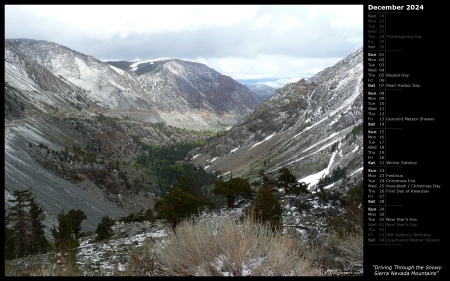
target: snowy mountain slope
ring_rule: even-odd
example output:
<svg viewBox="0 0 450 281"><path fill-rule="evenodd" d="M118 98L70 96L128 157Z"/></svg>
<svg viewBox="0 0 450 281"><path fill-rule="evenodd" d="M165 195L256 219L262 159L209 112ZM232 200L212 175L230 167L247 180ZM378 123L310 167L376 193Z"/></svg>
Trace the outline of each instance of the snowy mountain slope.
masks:
<svg viewBox="0 0 450 281"><path fill-rule="evenodd" d="M85 91L69 81L62 79L46 68L29 57L21 53L17 52L14 48L5 47L5 95L11 98L16 95L22 96L25 100L44 111L48 110L52 107L65 107L70 108L76 105L86 107L92 105L93 101L90 97L86 95ZM13 94L15 88L18 94Z"/></svg>
<svg viewBox="0 0 450 281"><path fill-rule="evenodd" d="M205 129L209 124L217 124L232 125L250 112L263 101L260 98L241 84L229 77L221 74L203 64L175 59L161 58L137 62L113 61L107 63L138 75L138 80L149 97L150 101L160 111L160 115L169 125L193 129L189 124L197 124Z"/></svg>
<svg viewBox="0 0 450 281"><path fill-rule="evenodd" d="M19 39L5 39L5 82L33 94L28 95L34 99L51 105L58 104L62 95L74 95L69 102L89 115L93 110L85 108L87 104L94 106L96 110L117 116L126 111L127 115L144 121L159 122L163 121L170 125L192 129L207 129L221 124L230 125L234 124L261 103L261 99L241 84L229 77L225 76L202 64L174 59L158 59L136 62L119 61L106 63L58 44L41 40ZM51 84L66 84L73 90L58 90L58 94L36 82L36 76L52 77ZM75 90L79 94L72 94ZM145 111L150 118L146 117Z"/></svg>
<svg viewBox="0 0 450 281"><path fill-rule="evenodd" d="M10 208L10 203L6 201L12 198L13 191L17 189L21 190L30 188L37 201L47 213L45 223L48 227L44 230L50 238L50 226L57 225L57 214L62 210L79 209L86 213L88 219L82 223L82 229L93 231L105 213L112 217L118 217L127 214L124 209L109 201L105 193L94 185L87 182L82 187L73 183L66 178L58 175L48 169L36 161L36 157L43 158L45 154L36 156L34 150L28 145L32 142L36 147L38 143L46 146L51 150L64 150L64 145L59 141L59 136L71 136L61 127L56 126L52 123L48 123L38 118L29 118L5 124L5 208Z"/></svg>
<svg viewBox="0 0 450 281"><path fill-rule="evenodd" d="M273 93L278 89L264 84L252 84L250 85L246 85L247 87L257 95L264 101L268 99L269 97L273 95Z"/></svg>
<svg viewBox="0 0 450 281"><path fill-rule="evenodd" d="M253 92L249 91L246 87L227 76L221 74L203 64L178 60L162 60L154 70L145 72L139 75L139 80L144 89L152 97L152 101L163 111L190 111L188 110L216 112L220 114L228 114L245 115L259 104L260 100ZM142 63L137 66L136 72L148 65L150 63Z"/></svg>
<svg viewBox="0 0 450 281"><path fill-rule="evenodd" d="M362 100L363 86L362 82L363 72L363 50L361 48L335 65L320 72L306 81L302 79L296 83L288 84L277 91L246 118L222 136L210 142L203 149L192 151L189 156L197 166L201 165L210 171L219 171L223 174L232 174L238 176L255 177L258 171L262 169L276 177L280 168L288 167L298 179L306 182L313 186L321 176L329 174L338 167L347 169L347 176L362 177L362 126L363 104Z"/></svg>
<svg viewBox="0 0 450 281"><path fill-rule="evenodd" d="M47 69L60 79L68 81L85 91L91 99L95 100L99 106L107 108L117 108L122 109L130 107L151 109L151 105L146 102L145 94L140 87L139 83L133 75L93 58L52 42L23 39L7 39L5 42L5 48L14 49L17 53L21 53Z"/></svg>

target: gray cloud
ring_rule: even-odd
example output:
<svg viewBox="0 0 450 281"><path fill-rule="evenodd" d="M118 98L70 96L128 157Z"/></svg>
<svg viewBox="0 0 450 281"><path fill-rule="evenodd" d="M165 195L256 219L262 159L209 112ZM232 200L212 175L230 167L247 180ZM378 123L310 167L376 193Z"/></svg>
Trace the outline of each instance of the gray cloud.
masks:
<svg viewBox="0 0 450 281"><path fill-rule="evenodd" d="M331 7L312 6L311 10L301 6L262 6L257 9L251 6L248 10L232 7L231 12L237 11L233 22L233 14L225 15L217 14L218 21L214 21L214 15L205 15L207 19L190 18L182 12L185 7L178 8L177 13L178 17L171 19L172 13L156 15L150 4L148 15L142 12L136 15L130 14L132 7L127 6L126 13L121 14L105 6L102 13L87 10L79 15L79 21L76 15L58 13L57 8L36 10L29 7L16 5L5 7L5 38L25 38L52 41L101 60L122 60L133 61L161 57L178 58L201 61L221 72L229 72L236 76L245 76L249 73L239 73L235 66L243 66L245 62L255 64L241 69L256 75L271 75L279 78L280 70L275 67L268 67L268 62L262 62L260 58L271 58L275 61L282 56L285 70L305 67L291 74L285 73L281 75L298 75L298 73L310 73L318 69L331 66L326 64L346 56L362 46L363 28L363 7L349 6L348 10ZM81 9L73 9L76 14ZM231 58L234 65L231 70ZM270 74L271 69L277 73Z"/></svg>

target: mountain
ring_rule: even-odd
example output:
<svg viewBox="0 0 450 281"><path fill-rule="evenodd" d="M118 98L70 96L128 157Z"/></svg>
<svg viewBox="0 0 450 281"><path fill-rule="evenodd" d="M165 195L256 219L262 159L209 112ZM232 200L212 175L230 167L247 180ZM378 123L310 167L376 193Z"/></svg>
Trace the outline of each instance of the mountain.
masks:
<svg viewBox="0 0 450 281"><path fill-rule="evenodd" d="M104 62L55 43L40 40L18 39L5 39L5 82L20 87L29 99L38 99L36 104L40 109L48 110L49 105L63 107L68 98L82 112L88 114L94 109L112 116L121 116L126 115L140 120L154 122L165 122L170 125L192 129L208 129L220 123L231 125L235 123L261 103L261 99L241 84L229 77L221 74L203 64L173 59L136 62ZM34 75L46 75L46 85L36 85L33 81L37 79ZM67 89L60 89L56 92L51 89L56 84L64 84ZM65 101L61 101L61 96L69 96ZM36 97L35 93L39 91L40 95Z"/></svg>
<svg viewBox="0 0 450 281"><path fill-rule="evenodd" d="M268 99L269 97L273 95L273 94L277 89L266 85L264 84L254 84L252 85L247 85L247 87L264 101Z"/></svg>
<svg viewBox="0 0 450 281"><path fill-rule="evenodd" d="M201 64L171 59L159 59L137 62L103 62L54 43L23 39L5 40L5 211L10 205L8 200L15 189L30 189L47 214L45 223L49 228L56 224L56 217L61 210L81 209L89 218L81 224L83 231L93 231L105 213L114 219L153 206L160 187L159 163L136 164L138 159L149 159L141 156L150 154L149 148L156 148L183 143L192 143L186 152L212 136L200 129L237 124L228 131L220 133L203 147L191 150L186 159L210 172L217 171L225 178L232 175L255 178L261 169L274 178L281 167L288 167L297 178L313 186L321 175L343 175L339 171L345 170L348 177L362 177L362 48L334 66L326 69L309 79L286 85L252 111L259 101L256 95L240 84ZM311 194L308 205L321 206L327 216L330 209ZM324 222L313 216L309 219L312 226ZM185 161L179 160L170 172L176 172ZM287 220L297 224L297 216ZM292 213L288 203L286 212Z"/></svg>
<svg viewBox="0 0 450 281"><path fill-rule="evenodd" d="M248 116L224 134L208 143L203 148L191 151L188 156L195 165L200 165L209 171L218 171L225 176L241 176L255 179L261 169L268 174L276 177L280 168L287 167L297 178L313 187L322 176L342 174L343 169L348 177L361 178L363 165L363 138L362 131L363 109L363 49L361 48L333 66L325 69L307 80L302 79L296 83L288 84L279 89Z"/></svg>
<svg viewBox="0 0 450 281"><path fill-rule="evenodd" d="M5 39L5 55L5 68L6 74L5 81L19 81L26 80L29 76L33 81L33 75L39 74L38 69L20 73L22 80L17 76L7 78L17 70L21 69L14 58L30 61L35 65L39 65L41 70L47 72L51 73L59 80L72 85L84 93L92 102L100 107L107 109L121 109L132 108L151 109L152 105L146 101L145 93L141 88L137 80L133 75L120 70L98 60L91 56L88 56L55 43L40 40L18 39ZM49 99L45 100L48 104L58 104L53 96L48 96ZM48 84L54 84L56 79L52 79ZM37 90L39 93L39 86Z"/></svg>
<svg viewBox="0 0 450 281"><path fill-rule="evenodd" d="M111 62L108 63L134 73L138 76L138 80L147 94L151 96L151 100L159 110L164 112L181 111L203 111L216 112L221 114L245 115L262 102L255 95L244 86L231 78L221 74L203 64L175 59L156 59L132 63L122 62L117 63Z"/></svg>
<svg viewBox="0 0 450 281"><path fill-rule="evenodd" d="M61 210L80 209L86 213L88 219L82 223L83 231L93 231L105 213L115 218L153 206L156 192L159 188L154 177L147 169L136 169L135 164L137 157L145 153L145 145L160 146L202 140L210 136L198 129L223 126L221 122L231 125L258 104L259 99L245 87L203 65L177 60L168 61L155 76L161 80L155 84L162 89L171 88L166 93L171 96L170 104L161 101L150 90L151 74L138 68L127 71L52 42L23 39L5 39L5 211L10 205L9 200L14 190L31 188L33 194L46 213L47 235ZM170 71L177 67L177 72L202 71L197 74L189 72L189 80ZM191 131L169 126L164 123L181 125L195 129ZM198 100L198 107L193 101Z"/></svg>

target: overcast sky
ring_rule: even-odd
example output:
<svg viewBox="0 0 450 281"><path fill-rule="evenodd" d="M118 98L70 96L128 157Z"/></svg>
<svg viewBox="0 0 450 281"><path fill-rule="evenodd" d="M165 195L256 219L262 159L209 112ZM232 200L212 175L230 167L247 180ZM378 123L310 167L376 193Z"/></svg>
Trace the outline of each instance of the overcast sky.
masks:
<svg viewBox="0 0 450 281"><path fill-rule="evenodd" d="M332 65L363 46L363 5L226 5L55 5L5 5L5 38L10 39L24 38L51 41L103 61L116 60L136 61L162 57L176 58L203 63L221 73L236 79L282 78L309 77Z"/></svg>

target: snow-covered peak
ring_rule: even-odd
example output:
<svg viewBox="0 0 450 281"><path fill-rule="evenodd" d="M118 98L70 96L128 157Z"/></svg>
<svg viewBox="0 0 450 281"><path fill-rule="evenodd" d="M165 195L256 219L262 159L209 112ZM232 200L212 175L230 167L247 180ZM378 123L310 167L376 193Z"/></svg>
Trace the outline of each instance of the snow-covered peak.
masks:
<svg viewBox="0 0 450 281"><path fill-rule="evenodd" d="M154 58L156 59L152 59L141 61L136 62L130 65L130 69L133 71L136 71L138 67L138 65L147 63L152 64L154 64L154 62L164 61L171 60L170 58Z"/></svg>

